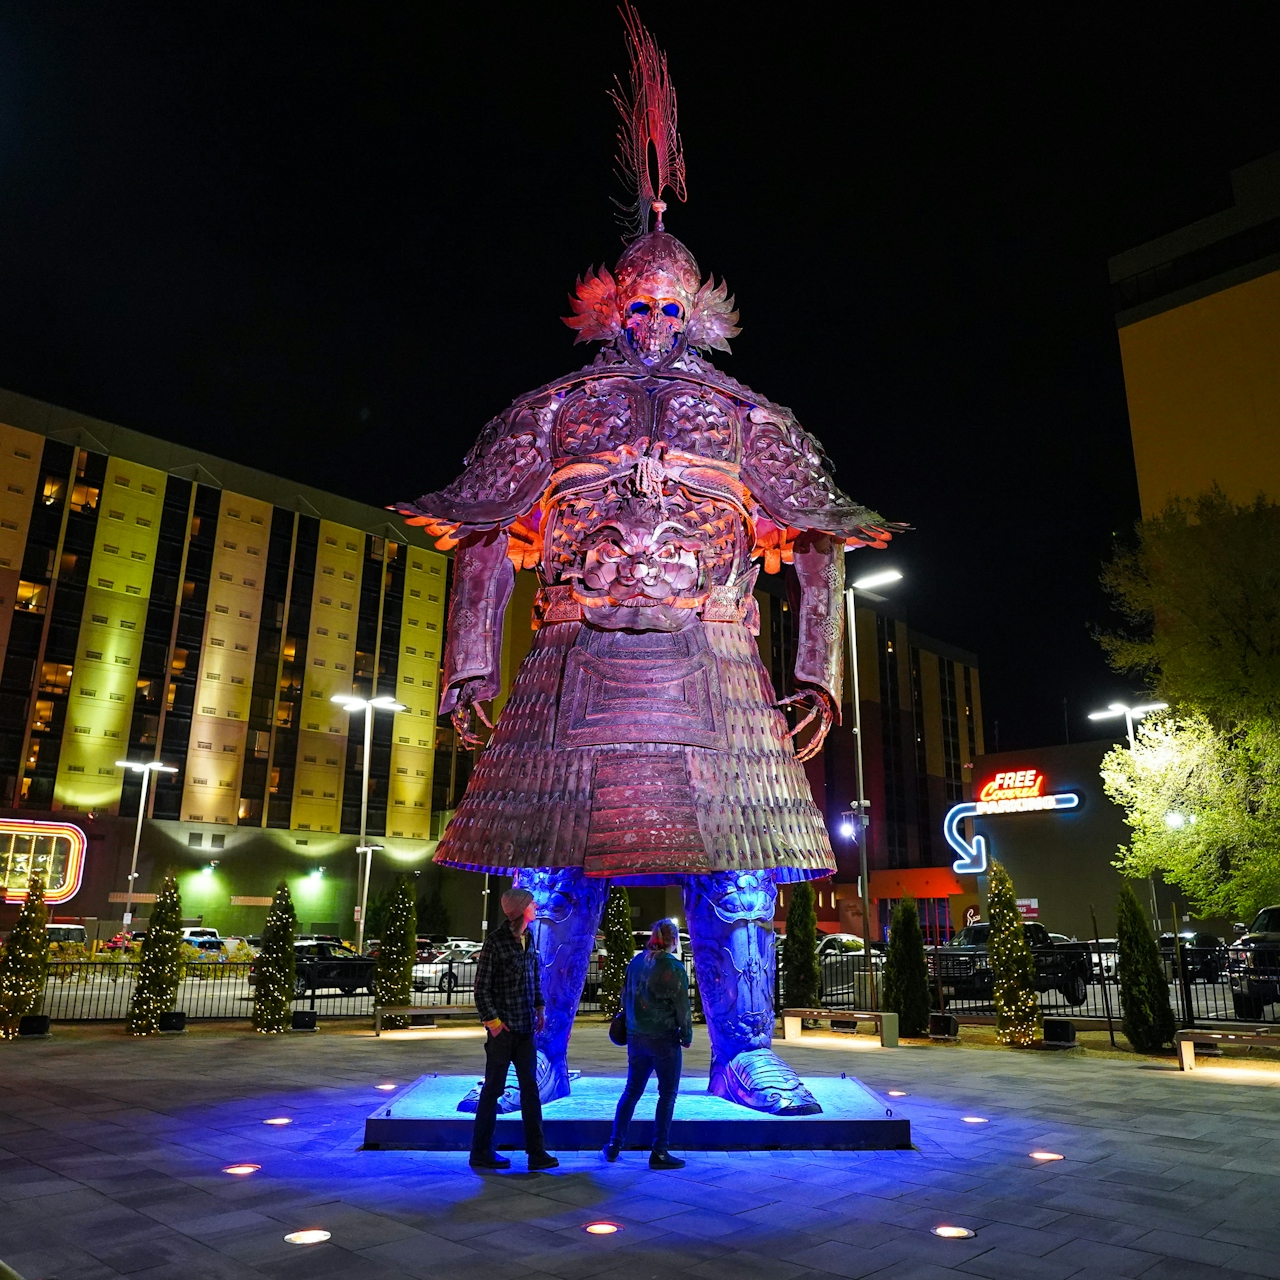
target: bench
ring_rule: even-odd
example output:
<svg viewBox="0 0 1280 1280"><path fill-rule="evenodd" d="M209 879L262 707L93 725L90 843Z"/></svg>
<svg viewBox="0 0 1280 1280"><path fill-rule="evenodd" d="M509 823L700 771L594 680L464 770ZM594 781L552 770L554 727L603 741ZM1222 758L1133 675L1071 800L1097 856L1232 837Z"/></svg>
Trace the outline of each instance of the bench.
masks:
<svg viewBox="0 0 1280 1280"><path fill-rule="evenodd" d="M876 1025L882 1047L896 1047L898 1043L898 1014L893 1012L873 1011L787 1008L783 1010L784 1041L789 1042L797 1041L801 1038L802 1020L809 1019L863 1021L873 1021Z"/></svg>
<svg viewBox="0 0 1280 1280"><path fill-rule="evenodd" d="M478 1020L478 1013L475 1005L420 1006L414 1005L406 1006L379 1006L374 1008L374 1024L375 1036L380 1036L383 1016L428 1017L433 1020L440 1017L452 1018L461 1016Z"/></svg>
<svg viewBox="0 0 1280 1280"><path fill-rule="evenodd" d="M1280 1027L1275 1030L1260 1029L1254 1031L1220 1032L1189 1029L1178 1031L1174 1036L1180 1071L1190 1071L1195 1069L1195 1042L1219 1044L1260 1044L1280 1047Z"/></svg>

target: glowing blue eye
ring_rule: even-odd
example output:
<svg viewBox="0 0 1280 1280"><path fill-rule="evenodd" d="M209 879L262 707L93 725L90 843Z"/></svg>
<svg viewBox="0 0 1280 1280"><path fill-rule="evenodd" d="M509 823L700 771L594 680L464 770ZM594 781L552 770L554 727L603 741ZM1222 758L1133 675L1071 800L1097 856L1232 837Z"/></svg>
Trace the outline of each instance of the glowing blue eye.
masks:
<svg viewBox="0 0 1280 1280"><path fill-rule="evenodd" d="M631 304L629 310L632 315L642 315L647 314L651 311L648 303L637 301Z"/></svg>
<svg viewBox="0 0 1280 1280"><path fill-rule="evenodd" d="M678 317L681 312L680 304L675 303L668 303L663 305L662 310L663 314L670 317Z"/></svg>

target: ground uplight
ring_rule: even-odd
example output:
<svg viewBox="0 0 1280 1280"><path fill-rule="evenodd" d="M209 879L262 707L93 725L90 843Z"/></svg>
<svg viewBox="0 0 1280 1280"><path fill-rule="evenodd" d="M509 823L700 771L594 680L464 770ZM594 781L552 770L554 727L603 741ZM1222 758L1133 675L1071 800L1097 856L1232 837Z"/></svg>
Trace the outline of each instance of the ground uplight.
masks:
<svg viewBox="0 0 1280 1280"><path fill-rule="evenodd" d="M398 1087L392 1083L383 1083L375 1086L376 1089L382 1091L393 1091Z"/></svg>
<svg viewBox="0 0 1280 1280"><path fill-rule="evenodd" d="M907 1092L902 1090L887 1090L887 1096L894 1097L901 1097L908 1096Z"/></svg>
<svg viewBox="0 0 1280 1280"><path fill-rule="evenodd" d="M942 1225L932 1228L932 1233L942 1238L953 1239L972 1238L976 1234L973 1230L959 1226Z"/></svg>
<svg viewBox="0 0 1280 1280"><path fill-rule="evenodd" d="M617 1233L621 1228L618 1224L605 1221L586 1223L583 1228L588 1234L599 1235L607 1235Z"/></svg>
<svg viewBox="0 0 1280 1280"><path fill-rule="evenodd" d="M239 1163L224 1167L222 1171L227 1174L241 1176L245 1176L251 1174L260 1170L261 1166L254 1163Z"/></svg>
<svg viewBox="0 0 1280 1280"><path fill-rule="evenodd" d="M278 1126L283 1126L292 1123L291 1118L283 1117L276 1117L266 1119L262 1122L267 1125Z"/></svg>
<svg viewBox="0 0 1280 1280"><path fill-rule="evenodd" d="M331 1233L322 1229L308 1229L289 1233L283 1238L286 1242L297 1245L310 1245L324 1242L331 1238Z"/></svg>
<svg viewBox="0 0 1280 1280"><path fill-rule="evenodd" d="M1062 1154L1045 1151L1034 1151L1030 1153L1030 1158L1039 1161L1057 1161L1065 1158Z"/></svg>
<svg viewBox="0 0 1280 1280"><path fill-rule="evenodd" d="M989 1123L987 1119L983 1117L973 1116L962 1117L964 1123L973 1124L982 1124Z"/></svg>

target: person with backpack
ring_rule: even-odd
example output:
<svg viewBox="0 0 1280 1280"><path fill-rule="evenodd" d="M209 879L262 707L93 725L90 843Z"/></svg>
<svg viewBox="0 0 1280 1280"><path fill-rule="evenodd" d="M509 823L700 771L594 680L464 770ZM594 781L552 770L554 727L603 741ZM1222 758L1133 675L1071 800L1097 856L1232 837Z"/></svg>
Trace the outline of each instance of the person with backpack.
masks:
<svg viewBox="0 0 1280 1280"><path fill-rule="evenodd" d="M628 1077L617 1107L611 1136L602 1153L610 1163L616 1161L624 1144L634 1110L652 1073L657 1073L659 1095L655 1115L654 1139L648 1165L653 1170L681 1169L686 1162L668 1153L669 1134L682 1070L682 1050L692 1043L692 1019L688 991L688 975L678 956L680 945L677 925L669 918L655 923L648 945L633 957L628 966L623 996L628 1056Z"/></svg>

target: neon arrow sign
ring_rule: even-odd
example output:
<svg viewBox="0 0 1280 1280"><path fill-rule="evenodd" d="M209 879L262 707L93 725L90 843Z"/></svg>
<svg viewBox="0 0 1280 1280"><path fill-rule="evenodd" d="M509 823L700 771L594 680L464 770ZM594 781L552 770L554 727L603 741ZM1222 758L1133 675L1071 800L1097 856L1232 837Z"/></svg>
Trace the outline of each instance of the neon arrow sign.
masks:
<svg viewBox="0 0 1280 1280"><path fill-rule="evenodd" d="M953 871L962 874L980 874L986 871L988 863L986 838L976 834L971 842L964 839L959 824L966 819L981 815L1074 809L1080 804L1077 793L1045 793L1045 775L1034 769L999 772L981 788L977 801L955 805L946 815L943 825L943 832L948 844L960 855L952 864Z"/></svg>

